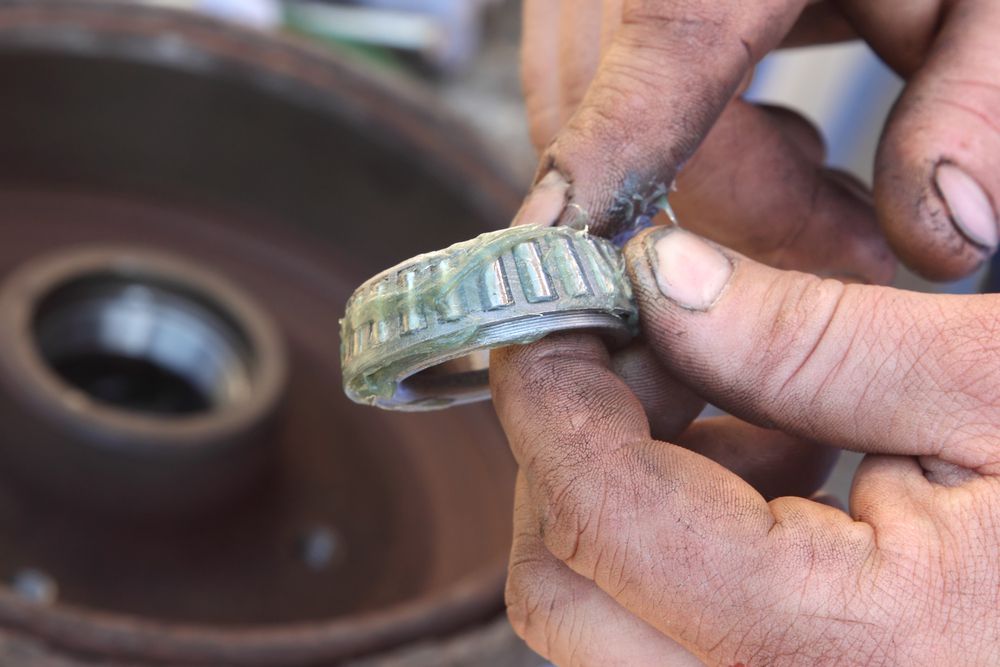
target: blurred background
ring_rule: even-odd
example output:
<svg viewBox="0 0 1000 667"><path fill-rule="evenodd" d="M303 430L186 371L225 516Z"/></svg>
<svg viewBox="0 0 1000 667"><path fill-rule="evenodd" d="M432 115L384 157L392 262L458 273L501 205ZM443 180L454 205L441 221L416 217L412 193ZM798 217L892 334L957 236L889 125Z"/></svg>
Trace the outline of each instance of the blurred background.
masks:
<svg viewBox="0 0 1000 667"><path fill-rule="evenodd" d="M502 592L509 538L514 464L488 404L429 414L390 414L352 405L340 391L338 318L353 287L385 266L507 224L535 169L518 81L519 2L515 0L6 0L0 6L0 492L0 665L253 665L534 666L543 663L514 637L503 616ZM832 162L870 181L875 140L901 84L864 46L851 44L776 53L760 65L748 96L797 108L822 127ZM844 456L829 490L845 498L858 457ZM899 284L916 289L974 290L982 278L933 287L901 271Z"/></svg>

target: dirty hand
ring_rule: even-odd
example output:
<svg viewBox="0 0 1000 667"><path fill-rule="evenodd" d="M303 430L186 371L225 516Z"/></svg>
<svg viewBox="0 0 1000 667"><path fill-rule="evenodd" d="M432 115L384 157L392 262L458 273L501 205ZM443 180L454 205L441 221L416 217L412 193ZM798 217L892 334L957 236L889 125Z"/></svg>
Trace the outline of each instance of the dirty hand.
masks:
<svg viewBox="0 0 1000 667"><path fill-rule="evenodd" d="M768 501L752 486L702 453L754 467L738 449L770 447L775 433L726 418L675 430L670 442L654 439L641 402L611 368L604 344L587 334L553 336L535 344L494 351L491 361L494 402L521 469L508 588L509 617L531 646L560 665L774 665L1000 665L1000 341L1000 296L942 296L855 285L765 266L677 228L658 227L634 239L626 249L628 268L638 293L643 329L654 353L674 375L735 416L808 439L869 453L855 478L848 513L803 498L783 497Z"/></svg>
<svg viewBox="0 0 1000 667"><path fill-rule="evenodd" d="M774 266L883 282L889 277L874 212L895 251L914 269L931 278L955 278L972 270L997 248L998 236L994 203L1000 196L1000 61L995 56L995 36L1000 28L1000 3L992 0L836 0L809 3L805 0L524 0L523 78L533 140L543 155L536 185L518 220L542 225L582 217L602 234L615 234L641 210L658 189L678 177L675 210L702 234ZM860 184L843 174L822 168L823 146L818 134L805 120L786 110L752 105L736 96L755 62L780 44L842 39L853 34L862 36L909 83L886 127L877 158L874 199Z"/></svg>

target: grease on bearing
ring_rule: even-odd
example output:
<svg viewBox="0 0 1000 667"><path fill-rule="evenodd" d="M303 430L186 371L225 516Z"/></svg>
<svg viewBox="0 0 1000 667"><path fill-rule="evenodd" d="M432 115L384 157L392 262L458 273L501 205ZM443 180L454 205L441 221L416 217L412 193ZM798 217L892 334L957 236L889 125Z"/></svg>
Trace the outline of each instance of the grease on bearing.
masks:
<svg viewBox="0 0 1000 667"><path fill-rule="evenodd" d="M636 333L637 316L621 255L611 242L568 227L519 226L485 234L441 251L417 256L368 280L349 300L345 317L341 321L341 351L345 390L354 401L399 409L429 409L489 397L485 373L479 370L453 374L435 373L433 388L402 387L407 378L438 364L492 347L533 342L555 330L593 328L620 340Z"/></svg>

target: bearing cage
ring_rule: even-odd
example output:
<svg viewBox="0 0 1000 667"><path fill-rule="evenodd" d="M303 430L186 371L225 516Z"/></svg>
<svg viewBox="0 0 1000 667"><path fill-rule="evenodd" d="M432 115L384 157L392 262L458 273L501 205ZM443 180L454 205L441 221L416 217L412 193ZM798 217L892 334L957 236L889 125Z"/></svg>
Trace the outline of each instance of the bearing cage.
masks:
<svg viewBox="0 0 1000 667"><path fill-rule="evenodd" d="M611 242L571 228L522 226L488 233L440 251L414 257L371 278L353 293L341 323L341 350L345 392L354 401L388 409L415 411L435 409L490 398L485 362L461 358L496 347L533 342L555 331L593 330L620 344L636 333L638 316L621 254Z"/></svg>

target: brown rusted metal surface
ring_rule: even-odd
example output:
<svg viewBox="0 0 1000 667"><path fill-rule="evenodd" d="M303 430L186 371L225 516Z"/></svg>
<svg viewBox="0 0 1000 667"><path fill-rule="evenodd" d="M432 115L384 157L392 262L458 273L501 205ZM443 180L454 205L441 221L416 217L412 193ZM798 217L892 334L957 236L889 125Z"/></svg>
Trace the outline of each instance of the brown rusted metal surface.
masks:
<svg viewBox="0 0 1000 667"><path fill-rule="evenodd" d="M467 136L415 91L349 62L292 43L175 12L97 2L31 2L0 4L0 280L37 255L80 245L125 244L153 249L211 269L248 292L278 325L288 350L288 386L270 445L275 460L260 483L234 507L180 517L119 521L46 494L0 470L0 573L9 584L28 568L45 573L58 588L54 601L34 602L8 588L0 589L0 625L13 641L0 642L0 664L37 643L69 663L248 665L327 664L473 626L499 612L509 532L513 464L489 406L473 406L438 415L390 415L350 404L340 390L337 320L352 286L382 266L505 223L516 201L516 191ZM8 428L1 435L7 447L32 444Z"/></svg>
<svg viewBox="0 0 1000 667"><path fill-rule="evenodd" d="M274 461L274 432L281 420L288 370L283 338L276 323L248 293L214 272L147 245L75 244L31 256L0 280L0 425L19 438L0 438L0 466L35 493L109 518L149 521L157 517L195 516L237 505L251 492Z"/></svg>

